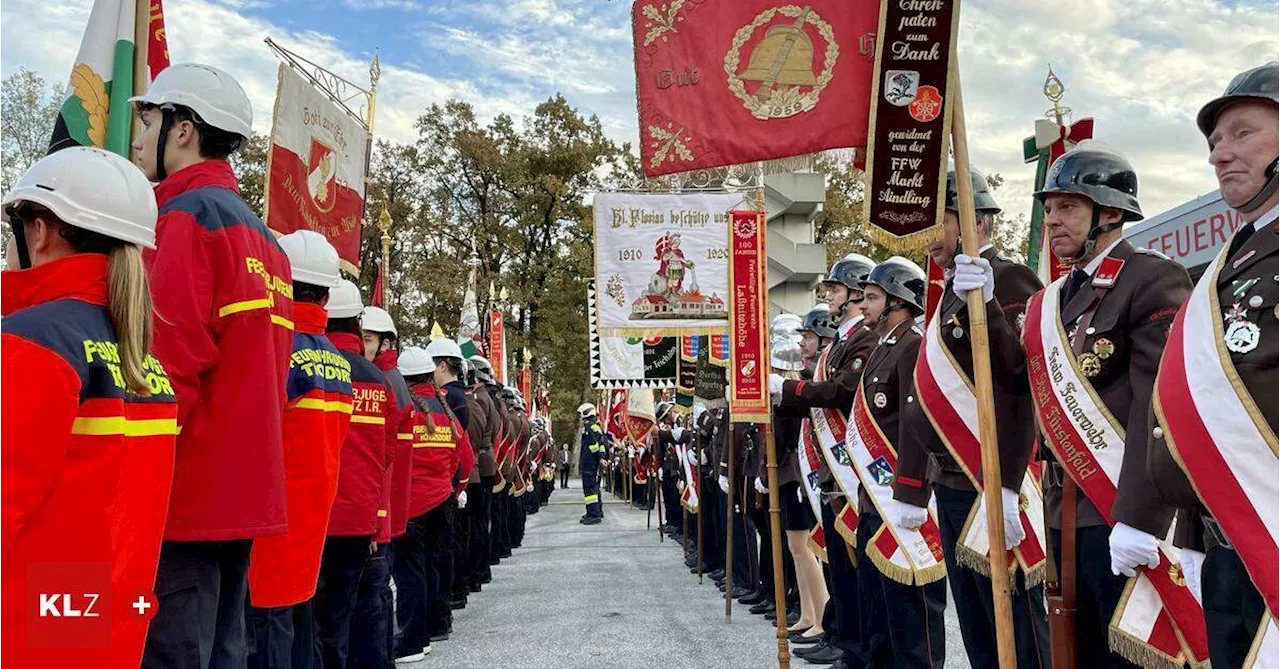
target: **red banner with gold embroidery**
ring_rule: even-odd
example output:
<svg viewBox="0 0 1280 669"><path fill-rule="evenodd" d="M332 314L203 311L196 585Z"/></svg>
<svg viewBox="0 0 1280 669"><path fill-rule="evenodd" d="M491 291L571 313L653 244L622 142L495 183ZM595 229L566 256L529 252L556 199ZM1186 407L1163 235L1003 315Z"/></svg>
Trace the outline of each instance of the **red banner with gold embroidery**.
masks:
<svg viewBox="0 0 1280 669"><path fill-rule="evenodd" d="M502 312L497 310L489 312L488 332L489 344L488 342L489 359L493 369L496 382L500 384L506 384L506 364L505 337Z"/></svg>
<svg viewBox="0 0 1280 669"><path fill-rule="evenodd" d="M801 155L826 149L866 146L870 91L879 3L868 0L808 0L804 3L787 3L776 0L640 0L633 5L633 28L643 170L649 176Z"/></svg>
<svg viewBox="0 0 1280 669"><path fill-rule="evenodd" d="M765 314L767 302L767 259L764 217L759 211L732 211L730 229L730 364L729 369L730 389L729 406L730 420L734 422L768 422L770 418L770 396L768 391L769 355L767 344L768 325Z"/></svg>

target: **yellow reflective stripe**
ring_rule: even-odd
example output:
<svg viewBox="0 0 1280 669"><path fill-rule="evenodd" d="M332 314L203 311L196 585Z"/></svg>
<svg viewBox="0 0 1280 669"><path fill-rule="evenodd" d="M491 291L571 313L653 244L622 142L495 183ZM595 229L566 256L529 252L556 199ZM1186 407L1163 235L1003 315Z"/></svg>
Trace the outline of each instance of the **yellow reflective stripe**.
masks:
<svg viewBox="0 0 1280 669"><path fill-rule="evenodd" d="M397 433L397 440L403 440L412 441L414 437L412 433Z"/></svg>
<svg viewBox="0 0 1280 669"><path fill-rule="evenodd" d="M144 436L177 435L179 430L175 419L153 419L131 420L122 416L113 417L79 417L74 420L71 434L103 436L107 435Z"/></svg>
<svg viewBox="0 0 1280 669"><path fill-rule="evenodd" d="M591 503L597 502L599 498L597 495L584 496L584 503Z"/></svg>
<svg viewBox="0 0 1280 669"><path fill-rule="evenodd" d="M358 423L380 425L385 425L386 421L385 417L379 416L353 415L351 419L351 423Z"/></svg>
<svg viewBox="0 0 1280 669"><path fill-rule="evenodd" d="M442 448L453 449L457 446L451 442L447 443L429 442L420 443L414 444L413 448Z"/></svg>
<svg viewBox="0 0 1280 669"><path fill-rule="evenodd" d="M353 410L353 406L350 402L336 401L328 401L318 398L303 398L294 403L295 408L309 409L332 412L339 412L351 414Z"/></svg>
<svg viewBox="0 0 1280 669"><path fill-rule="evenodd" d="M270 308L273 304L273 298L260 298L262 299L249 300L227 304L219 309L218 316L222 317L246 311L265 308Z"/></svg>
<svg viewBox="0 0 1280 669"><path fill-rule="evenodd" d="M272 313L271 318L272 322L285 328L291 331L294 330L294 322L281 316Z"/></svg>
<svg viewBox="0 0 1280 669"><path fill-rule="evenodd" d="M384 509L379 509L377 515L377 517L382 518L384 518L388 516L388 511Z"/></svg>

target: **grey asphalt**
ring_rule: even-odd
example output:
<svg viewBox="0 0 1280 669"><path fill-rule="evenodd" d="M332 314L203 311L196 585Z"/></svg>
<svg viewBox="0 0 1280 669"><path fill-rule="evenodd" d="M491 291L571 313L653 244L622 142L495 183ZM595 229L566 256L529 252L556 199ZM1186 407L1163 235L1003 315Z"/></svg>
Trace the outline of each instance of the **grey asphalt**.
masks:
<svg viewBox="0 0 1280 669"><path fill-rule="evenodd" d="M419 669L430 667L552 667L556 669L648 667L704 669L777 666L775 628L761 616L752 615L735 602L731 620L725 619L723 595L709 578L701 585L683 564L680 543L658 540L656 511L652 529L646 529L646 513L616 501L607 491L604 523L586 527L577 522L583 511L579 481L575 479L568 490L555 490L548 506L529 518L523 546L493 569L493 581L471 597L467 608L456 612L451 639L432 644L432 652L422 662L397 666ZM947 669L967 667L954 615L947 609ZM814 667L794 657L792 667Z"/></svg>

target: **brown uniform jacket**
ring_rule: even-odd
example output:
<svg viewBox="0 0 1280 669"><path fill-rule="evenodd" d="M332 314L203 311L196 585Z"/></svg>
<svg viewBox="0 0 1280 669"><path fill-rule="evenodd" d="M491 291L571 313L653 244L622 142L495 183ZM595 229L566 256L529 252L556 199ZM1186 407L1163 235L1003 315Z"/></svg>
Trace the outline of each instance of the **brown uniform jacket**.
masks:
<svg viewBox="0 0 1280 669"><path fill-rule="evenodd" d="M1120 241L1108 255L1125 261L1115 283L1098 302L1091 324L1083 331L1077 331L1082 318L1097 300L1099 291L1089 279L1062 307L1062 321L1071 342L1083 337L1083 350L1099 357L1099 371L1089 380L1103 403L1126 432L1125 453L1116 499L1111 512L1114 519L1162 538L1174 515L1151 486L1146 467L1148 412L1156 373L1172 320L1189 294L1192 285L1184 267L1152 251L1138 250L1127 241ZM1061 528L1061 467L1055 466L1046 478L1045 493L1049 527ZM1105 521L1084 494L1078 495L1076 527L1103 525Z"/></svg>
<svg viewBox="0 0 1280 669"><path fill-rule="evenodd" d="M1277 363L1280 338L1277 322L1277 305L1280 300L1280 281L1277 277L1278 225L1273 221L1242 242L1233 242L1230 255L1218 279L1217 288L1219 303L1224 311L1238 303L1243 307L1248 307L1247 318L1260 328L1259 345L1251 351L1230 354L1237 373L1273 432L1277 430ZM1180 509L1175 539L1177 546L1203 551L1201 515L1206 513L1197 495L1171 453L1152 413L1148 462L1150 477L1161 497L1168 505ZM1235 291L1251 280L1253 284L1238 298ZM1257 296L1261 301L1258 307L1252 307L1250 303Z"/></svg>
<svg viewBox="0 0 1280 669"><path fill-rule="evenodd" d="M826 381L784 380L779 408L780 412L802 418L807 417L810 408L835 408L847 416L858 386L859 380L872 350L876 347L877 338L866 326L860 325L852 330L847 337L832 344L826 359Z"/></svg>
<svg viewBox="0 0 1280 669"><path fill-rule="evenodd" d="M909 319L899 324L881 340L870 356L862 376L866 402L873 417L888 441L895 448L905 441L904 434L903 410L910 403L914 403L912 381L914 368L923 334L914 324L913 320ZM879 514L871 503L865 486L859 486L859 513Z"/></svg>
<svg viewBox="0 0 1280 669"><path fill-rule="evenodd" d="M466 428L470 445L473 452L476 465L472 469L468 483L478 483L480 479L481 446L485 437L485 433L488 429L489 417L474 387L465 389L465 395L468 407L469 420ZM484 395L483 391L479 395Z"/></svg>
<svg viewBox="0 0 1280 669"><path fill-rule="evenodd" d="M1027 301L1042 287L1038 278L1029 268L1001 257L993 247L981 254L992 264L994 279L994 299L985 304L991 355L1002 486L1016 491L1021 485L1035 442L1034 406L1026 373L1026 357L1020 339ZM916 397L903 408L903 440L898 446L898 467L895 473L894 495L896 499L921 507L926 506L930 495L928 481L958 490L974 490L969 478L950 454ZM966 302L952 291L953 280L948 279L943 292L940 316L943 341L966 375L972 380L973 362Z"/></svg>

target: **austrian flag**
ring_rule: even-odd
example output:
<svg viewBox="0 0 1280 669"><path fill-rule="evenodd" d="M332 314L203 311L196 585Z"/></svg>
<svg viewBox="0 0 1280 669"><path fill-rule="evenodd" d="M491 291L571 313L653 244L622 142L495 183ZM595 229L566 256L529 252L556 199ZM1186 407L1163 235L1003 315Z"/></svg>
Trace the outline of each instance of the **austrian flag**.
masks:
<svg viewBox="0 0 1280 669"><path fill-rule="evenodd" d="M323 234L338 251L344 269L357 274L364 193L368 132L363 123L335 104L290 66L282 64L279 69L279 83L272 135L265 217L268 227L281 235L305 228Z"/></svg>

